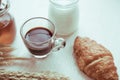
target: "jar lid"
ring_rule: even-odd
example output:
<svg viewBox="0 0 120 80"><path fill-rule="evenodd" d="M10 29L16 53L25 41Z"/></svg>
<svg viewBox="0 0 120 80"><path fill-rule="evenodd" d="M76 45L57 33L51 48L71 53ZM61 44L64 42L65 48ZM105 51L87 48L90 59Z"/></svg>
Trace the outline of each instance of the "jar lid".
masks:
<svg viewBox="0 0 120 80"><path fill-rule="evenodd" d="M10 4L9 5L9 0L0 0L0 16L7 12L9 8Z"/></svg>
<svg viewBox="0 0 120 80"><path fill-rule="evenodd" d="M50 2L57 6L66 7L70 6L77 3L79 0L50 0Z"/></svg>

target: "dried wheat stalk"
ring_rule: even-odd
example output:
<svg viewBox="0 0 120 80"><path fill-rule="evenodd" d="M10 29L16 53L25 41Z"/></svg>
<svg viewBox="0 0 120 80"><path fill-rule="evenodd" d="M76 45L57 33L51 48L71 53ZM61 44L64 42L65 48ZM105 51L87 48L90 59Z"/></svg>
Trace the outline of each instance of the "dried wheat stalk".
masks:
<svg viewBox="0 0 120 80"><path fill-rule="evenodd" d="M67 78L69 77L66 77L62 75L55 72L48 72L50 71L46 72L34 73L32 73L28 72L30 73L26 72L13 72L7 71L0 69L0 80L71 80ZM16 60L33 60L30 58L18 57L14 57L10 55L10 52L14 50L10 45L6 45L0 44L0 66L5 65L9 65L13 63L9 61Z"/></svg>
<svg viewBox="0 0 120 80"><path fill-rule="evenodd" d="M51 72L49 71L45 72L33 73L28 72L30 73L26 72L13 72L2 70L0 70L0 80L71 80L69 78L64 76L64 75L59 74L55 72Z"/></svg>
<svg viewBox="0 0 120 80"><path fill-rule="evenodd" d="M16 60L33 60L31 58L17 57L11 56L10 52L12 52L14 50L10 45L6 44L0 44L0 66L4 65L8 65L12 63L9 61Z"/></svg>
<svg viewBox="0 0 120 80"><path fill-rule="evenodd" d="M10 56L9 55L9 53L14 50L10 45L6 44L0 44L0 57Z"/></svg>

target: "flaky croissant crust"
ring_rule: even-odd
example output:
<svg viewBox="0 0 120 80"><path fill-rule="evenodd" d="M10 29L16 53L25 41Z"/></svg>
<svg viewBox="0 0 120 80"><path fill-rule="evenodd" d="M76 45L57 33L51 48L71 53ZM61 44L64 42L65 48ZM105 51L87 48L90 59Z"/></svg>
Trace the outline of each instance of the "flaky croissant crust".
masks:
<svg viewBox="0 0 120 80"><path fill-rule="evenodd" d="M78 36L78 38L77 36L74 42L74 53L78 66L80 69L82 71L90 77L96 80L118 80L118 76L115 65L114 64L113 57L110 51L103 46L99 44L93 40L92 40L88 38L82 38Z"/></svg>

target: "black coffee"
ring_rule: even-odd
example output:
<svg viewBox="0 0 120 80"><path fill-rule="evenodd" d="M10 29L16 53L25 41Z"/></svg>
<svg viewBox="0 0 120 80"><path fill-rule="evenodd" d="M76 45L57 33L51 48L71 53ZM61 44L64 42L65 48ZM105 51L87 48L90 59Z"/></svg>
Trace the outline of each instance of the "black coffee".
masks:
<svg viewBox="0 0 120 80"><path fill-rule="evenodd" d="M48 51L49 53L52 47L52 43L49 41L50 42L46 42L44 41L48 41L52 36L53 35L51 31L46 28L40 27L36 27L38 28L34 28L28 31L25 36L25 39L34 43L26 43L27 46L30 52L35 55L44 55L48 53ZM44 44L39 44L41 43L42 43ZM38 44L36 44L37 42ZM43 43L44 42L46 43Z"/></svg>

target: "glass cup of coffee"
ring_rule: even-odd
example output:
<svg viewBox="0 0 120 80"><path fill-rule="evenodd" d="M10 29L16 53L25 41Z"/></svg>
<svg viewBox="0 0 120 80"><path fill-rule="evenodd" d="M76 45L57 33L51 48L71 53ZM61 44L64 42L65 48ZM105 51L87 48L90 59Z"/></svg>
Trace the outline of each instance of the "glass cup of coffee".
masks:
<svg viewBox="0 0 120 80"><path fill-rule="evenodd" d="M24 22L24 23L20 29L20 34L25 44L25 45L33 56L37 58L42 58L46 57L52 52L60 50L60 49L65 47L65 40L62 38L56 38L55 33L56 35L56 31L55 26L49 19L42 17L34 17L32 18L31 18Z"/></svg>

